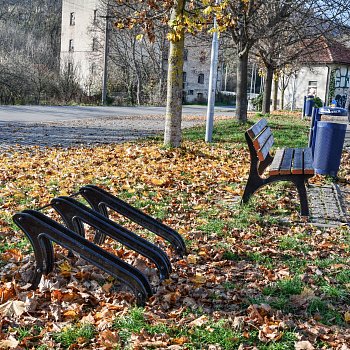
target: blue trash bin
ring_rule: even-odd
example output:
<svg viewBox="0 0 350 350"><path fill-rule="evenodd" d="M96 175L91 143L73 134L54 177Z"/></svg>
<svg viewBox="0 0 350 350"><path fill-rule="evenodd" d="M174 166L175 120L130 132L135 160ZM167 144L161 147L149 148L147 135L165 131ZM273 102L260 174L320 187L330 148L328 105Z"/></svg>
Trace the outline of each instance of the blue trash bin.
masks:
<svg viewBox="0 0 350 350"><path fill-rule="evenodd" d="M336 123L321 121L317 121L317 132L315 144L314 155L314 164L315 172L319 174L325 175L336 176L339 169L347 125L345 124Z"/></svg>
<svg viewBox="0 0 350 350"><path fill-rule="evenodd" d="M326 106L319 108L319 113L320 115L337 116L347 116L347 111L345 108L337 107L333 107Z"/></svg>
<svg viewBox="0 0 350 350"><path fill-rule="evenodd" d="M315 104L314 97L313 95L308 95L306 98L305 102L304 115L310 117L312 114L312 110Z"/></svg>
<svg viewBox="0 0 350 350"><path fill-rule="evenodd" d="M312 150L312 154L314 155L315 144L316 138L317 128L317 124L321 119L321 115L319 112L319 108L313 108L312 112L310 130L309 137L309 139L308 148L309 146Z"/></svg>

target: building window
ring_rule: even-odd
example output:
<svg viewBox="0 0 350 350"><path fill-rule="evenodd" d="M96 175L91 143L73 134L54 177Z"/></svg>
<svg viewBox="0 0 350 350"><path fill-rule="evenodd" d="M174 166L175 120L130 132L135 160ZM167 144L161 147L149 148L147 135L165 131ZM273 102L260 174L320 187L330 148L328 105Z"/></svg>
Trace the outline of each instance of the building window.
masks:
<svg viewBox="0 0 350 350"><path fill-rule="evenodd" d="M183 89L185 89L186 85L187 73L185 72L183 72Z"/></svg>
<svg viewBox="0 0 350 350"><path fill-rule="evenodd" d="M307 94L310 95L316 95L317 93L317 81L309 81L308 84L308 90Z"/></svg>
<svg viewBox="0 0 350 350"><path fill-rule="evenodd" d="M193 90L189 90L187 94L188 95L193 95L194 93L194 91Z"/></svg>
<svg viewBox="0 0 350 350"><path fill-rule="evenodd" d="M97 24L97 11L99 10L95 9L93 15L93 24Z"/></svg>
<svg viewBox="0 0 350 350"><path fill-rule="evenodd" d="M183 54L184 61L187 61L188 59L188 49L184 49Z"/></svg>
<svg viewBox="0 0 350 350"><path fill-rule="evenodd" d="M96 72L96 63L92 63L91 66L90 70L91 68L91 73L93 76Z"/></svg>
<svg viewBox="0 0 350 350"><path fill-rule="evenodd" d="M200 84L204 84L204 73L203 75L202 73L198 75L198 83Z"/></svg>
<svg viewBox="0 0 350 350"><path fill-rule="evenodd" d="M74 50L74 43L73 39L70 39L69 42L69 52L73 52Z"/></svg>
<svg viewBox="0 0 350 350"><path fill-rule="evenodd" d="M71 12L70 15L70 25L73 26L75 25L75 12Z"/></svg>
<svg viewBox="0 0 350 350"><path fill-rule="evenodd" d="M68 65L67 69L68 73L68 76L71 76L73 73L73 64L69 62Z"/></svg>
<svg viewBox="0 0 350 350"><path fill-rule="evenodd" d="M97 50L98 52L98 42L97 38L93 38L92 47L92 51L96 52Z"/></svg>
<svg viewBox="0 0 350 350"><path fill-rule="evenodd" d="M201 51L200 54L200 55L199 59L200 63L204 64L206 62L207 58L206 53L205 51Z"/></svg>
<svg viewBox="0 0 350 350"><path fill-rule="evenodd" d="M197 100L200 102L204 101L203 100L203 93L197 93Z"/></svg>

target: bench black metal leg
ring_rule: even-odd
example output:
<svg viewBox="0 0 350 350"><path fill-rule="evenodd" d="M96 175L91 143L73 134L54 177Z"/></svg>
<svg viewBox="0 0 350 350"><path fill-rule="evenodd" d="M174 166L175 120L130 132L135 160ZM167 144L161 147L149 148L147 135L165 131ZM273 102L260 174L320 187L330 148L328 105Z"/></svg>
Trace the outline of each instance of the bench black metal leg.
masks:
<svg viewBox="0 0 350 350"><path fill-rule="evenodd" d="M242 198L242 203L247 203L252 195L261 187L265 184L263 180L260 177L256 176L249 176Z"/></svg>
<svg viewBox="0 0 350 350"><path fill-rule="evenodd" d="M264 171L271 163L273 159L269 154L265 157L264 161L259 162L255 152L253 144L249 136L245 133L245 137L248 144L250 155L250 159L251 159L249 175L247 183L242 198L242 203L247 203L252 195L261 187L265 185L268 182L260 176Z"/></svg>
<svg viewBox="0 0 350 350"><path fill-rule="evenodd" d="M134 292L139 305L144 305L146 298L154 294L152 289L145 275L135 268L87 240L74 232L59 224L43 214L39 212L31 210L26 210L21 213L15 215L14 220L29 238L33 246L36 258L37 270L34 282L31 287L36 288L36 284L38 277L47 272L44 268L45 263L50 263L44 252L53 241L65 248L76 252L82 258L115 277L115 278L128 286ZM48 253L53 252L49 247Z"/></svg>
<svg viewBox="0 0 350 350"><path fill-rule="evenodd" d="M300 211L301 216L309 216L309 209L307 195L306 186L306 182L309 177L305 177L293 175L278 175L276 176L271 176L267 179L263 179L259 177L249 177L242 199L242 203L247 203L252 194L254 194L257 190L263 186L274 182L283 181L289 181L293 183L296 187L299 195L300 203L301 210Z"/></svg>
<svg viewBox="0 0 350 350"><path fill-rule="evenodd" d="M307 193L304 179L296 179L298 180L293 180L293 182L296 186L298 191L300 202L300 208L301 206L300 215L303 216L309 216L309 208L308 204Z"/></svg>
<svg viewBox="0 0 350 350"><path fill-rule="evenodd" d="M93 185L88 185L81 188L80 191L81 195L86 199L93 209L108 217L107 207L126 217L136 223L168 241L174 248L179 255L183 256L186 252L186 247L182 236L176 231L143 212L125 202L100 188ZM103 239L102 235L100 239Z"/></svg>

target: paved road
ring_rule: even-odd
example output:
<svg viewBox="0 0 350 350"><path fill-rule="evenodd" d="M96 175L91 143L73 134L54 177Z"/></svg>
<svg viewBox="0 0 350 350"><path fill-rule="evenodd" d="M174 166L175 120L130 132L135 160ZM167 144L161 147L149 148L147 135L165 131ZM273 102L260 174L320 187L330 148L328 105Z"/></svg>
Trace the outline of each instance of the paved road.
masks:
<svg viewBox="0 0 350 350"><path fill-rule="evenodd" d="M64 146L92 145L111 143L118 143L163 133L165 121L165 107L98 107L76 106L0 106L0 150L5 150L10 148L14 145ZM182 127L185 128L205 123L206 106L183 106L183 114ZM216 108L215 116L233 116L234 112L232 108Z"/></svg>
<svg viewBox="0 0 350 350"><path fill-rule="evenodd" d="M109 117L140 116L165 116L165 107L114 107L92 106L0 106L0 121L34 122L60 121L86 119L90 118ZM192 116L206 116L206 106L183 106L183 115ZM215 115L222 116L234 116L234 108L229 108L215 107Z"/></svg>

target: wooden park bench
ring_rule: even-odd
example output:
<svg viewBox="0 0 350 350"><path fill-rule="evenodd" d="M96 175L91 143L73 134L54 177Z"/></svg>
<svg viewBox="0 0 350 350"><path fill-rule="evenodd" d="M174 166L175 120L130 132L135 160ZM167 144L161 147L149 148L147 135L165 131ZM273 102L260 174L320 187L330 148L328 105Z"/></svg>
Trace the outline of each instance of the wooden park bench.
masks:
<svg viewBox="0 0 350 350"><path fill-rule="evenodd" d="M315 173L313 166L313 158L311 148L289 148L277 149L273 157L270 153L271 147L273 146L274 140L271 130L267 123L266 119L262 119L245 132L245 136L249 148L251 160L249 177L245 189L242 199L243 204L248 202L249 198L260 188L265 185L278 181L290 181L294 183L297 188L300 200L301 212L301 216L309 216L309 209L305 184ZM265 175L265 170L269 167L269 168Z"/></svg>

